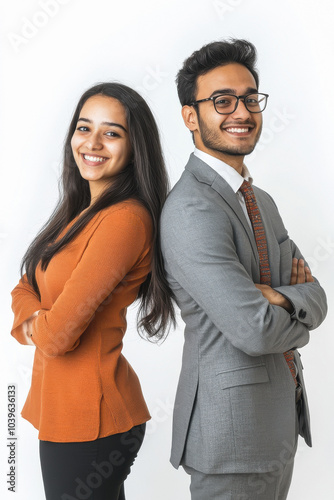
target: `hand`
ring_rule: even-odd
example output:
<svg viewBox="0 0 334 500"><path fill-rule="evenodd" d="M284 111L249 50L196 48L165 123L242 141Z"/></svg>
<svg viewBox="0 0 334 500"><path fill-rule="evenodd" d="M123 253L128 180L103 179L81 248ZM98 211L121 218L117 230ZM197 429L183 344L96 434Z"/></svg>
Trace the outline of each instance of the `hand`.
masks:
<svg viewBox="0 0 334 500"><path fill-rule="evenodd" d="M260 284L255 284L255 287L260 290L263 296L268 300L270 304L275 305L282 307L288 312L291 314L293 311L293 307L290 301L280 293L275 290L269 286L268 285Z"/></svg>
<svg viewBox="0 0 334 500"><path fill-rule="evenodd" d="M293 258L292 263L291 277L290 284L291 285L299 284L309 282L314 282L314 278L313 278L310 270L309 267L305 266L305 263L303 259L301 259Z"/></svg>
<svg viewBox="0 0 334 500"><path fill-rule="evenodd" d="M22 328L23 326L23 331L25 335L26 339L26 344L35 346L35 344L32 339L32 322L34 318L38 315L40 311L36 311L23 323Z"/></svg>

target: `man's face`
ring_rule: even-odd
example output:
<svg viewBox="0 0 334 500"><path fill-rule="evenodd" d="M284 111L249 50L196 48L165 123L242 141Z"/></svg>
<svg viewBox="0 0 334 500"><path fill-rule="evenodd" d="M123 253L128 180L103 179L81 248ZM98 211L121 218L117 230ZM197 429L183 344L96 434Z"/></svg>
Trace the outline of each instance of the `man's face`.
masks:
<svg viewBox="0 0 334 500"><path fill-rule="evenodd" d="M262 113L250 113L246 108L243 101L239 100L238 107L232 114L226 115L217 113L211 100L197 104L198 116L194 111L193 118L195 123L193 130L196 147L228 163L242 161L244 156L252 152L260 136L262 127ZM256 84L253 76L245 66L236 63L232 63L227 65L218 67L197 78L197 90L196 101L221 94L244 95L251 92L257 92Z"/></svg>

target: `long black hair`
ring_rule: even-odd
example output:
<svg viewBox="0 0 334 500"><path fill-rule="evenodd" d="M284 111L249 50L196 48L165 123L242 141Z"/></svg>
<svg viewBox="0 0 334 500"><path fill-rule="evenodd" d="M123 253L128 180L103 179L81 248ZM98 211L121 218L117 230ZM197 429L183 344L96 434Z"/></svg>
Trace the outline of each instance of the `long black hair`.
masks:
<svg viewBox="0 0 334 500"><path fill-rule="evenodd" d="M172 300L173 296L165 277L162 254L160 246L159 223L161 211L169 189L169 184L161 147L158 129L152 113L146 102L137 92L125 85L115 82L97 84L85 92L80 99L76 108L65 140L61 191L59 200L55 210L30 245L22 260L21 275L25 269L28 281L40 298L40 294L35 274L36 268L40 262L42 270L46 269L52 257L76 237L96 214L107 207L128 199L136 199L146 207L151 215L153 224L153 254L151 271L141 286L137 297L140 301L137 321L140 333L148 337L163 338L171 323L175 325L175 314ZM92 205L74 223L64 236L55 242L56 238L71 221L90 205L91 200L89 182L82 178L72 153L71 142L82 108L87 100L97 94L117 99L125 109L133 155L127 166L114 177L112 182Z"/></svg>

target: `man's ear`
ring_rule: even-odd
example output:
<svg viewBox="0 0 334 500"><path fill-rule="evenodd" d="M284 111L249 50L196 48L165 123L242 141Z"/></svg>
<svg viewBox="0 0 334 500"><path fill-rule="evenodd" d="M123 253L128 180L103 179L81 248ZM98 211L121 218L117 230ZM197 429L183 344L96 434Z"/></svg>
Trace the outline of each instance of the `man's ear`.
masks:
<svg viewBox="0 0 334 500"><path fill-rule="evenodd" d="M198 130L198 117L195 108L192 106L186 105L182 107L182 111L181 111L184 122L186 126L189 130L193 132Z"/></svg>

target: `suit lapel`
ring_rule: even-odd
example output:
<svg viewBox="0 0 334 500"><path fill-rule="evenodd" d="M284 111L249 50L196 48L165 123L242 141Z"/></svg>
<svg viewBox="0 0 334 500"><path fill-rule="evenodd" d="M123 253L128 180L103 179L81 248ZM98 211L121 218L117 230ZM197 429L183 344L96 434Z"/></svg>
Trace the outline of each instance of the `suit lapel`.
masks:
<svg viewBox="0 0 334 500"><path fill-rule="evenodd" d="M256 260L258 260L258 253L254 235L244 214L236 195L228 183L214 170L207 164L193 154L191 154L190 158L185 168L189 171L196 177L198 181L207 184L222 197L232 210L242 225L248 236Z"/></svg>

